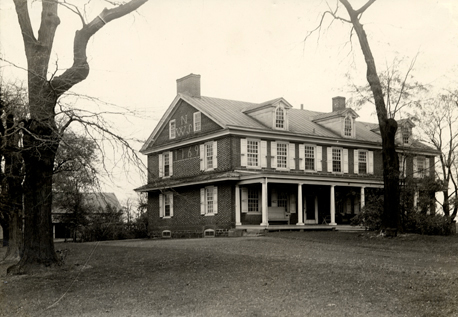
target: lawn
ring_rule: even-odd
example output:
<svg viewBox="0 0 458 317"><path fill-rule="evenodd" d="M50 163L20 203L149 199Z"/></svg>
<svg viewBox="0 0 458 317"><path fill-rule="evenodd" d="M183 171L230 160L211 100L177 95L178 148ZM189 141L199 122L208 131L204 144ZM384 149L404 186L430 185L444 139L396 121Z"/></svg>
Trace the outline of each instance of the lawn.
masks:
<svg viewBox="0 0 458 317"><path fill-rule="evenodd" d="M0 265L0 315L5 316L458 316L458 235L447 237L408 235L388 239L365 233L331 232L280 232L261 237L111 241L96 243L56 243L56 249L69 249L65 265L54 271L31 276L5 276L6 264Z"/></svg>

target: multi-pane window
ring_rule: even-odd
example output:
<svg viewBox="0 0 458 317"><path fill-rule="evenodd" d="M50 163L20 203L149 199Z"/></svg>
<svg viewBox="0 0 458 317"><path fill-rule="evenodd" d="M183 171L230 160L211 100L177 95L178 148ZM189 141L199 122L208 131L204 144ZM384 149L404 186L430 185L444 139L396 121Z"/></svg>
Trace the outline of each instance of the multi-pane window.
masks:
<svg viewBox="0 0 458 317"><path fill-rule="evenodd" d="M170 217L171 215L171 199L169 194L165 195L164 196L164 217Z"/></svg>
<svg viewBox="0 0 458 317"><path fill-rule="evenodd" d="M314 170L315 168L315 147L313 146L307 146L306 144L305 149L305 170Z"/></svg>
<svg viewBox="0 0 458 317"><path fill-rule="evenodd" d="M174 119L172 120L170 120L169 125L169 138L172 139L176 138L176 120Z"/></svg>
<svg viewBox="0 0 458 317"><path fill-rule="evenodd" d="M214 195L213 191L215 189L211 186L206 188L206 213L209 214L213 214L214 199Z"/></svg>
<svg viewBox="0 0 458 317"><path fill-rule="evenodd" d="M259 141L249 140L247 140L247 166L260 166L259 163Z"/></svg>
<svg viewBox="0 0 458 317"><path fill-rule="evenodd" d="M426 174L426 162L425 157L420 157L420 156L416 158L417 171L417 175L420 177L424 177Z"/></svg>
<svg viewBox="0 0 458 317"><path fill-rule="evenodd" d="M284 110L282 107L278 107L276 110L275 115L276 120L275 121L275 127L279 129L284 129L285 127L285 115Z"/></svg>
<svg viewBox="0 0 458 317"><path fill-rule="evenodd" d="M249 189L248 192L248 212L259 212L259 191L254 189Z"/></svg>
<svg viewBox="0 0 458 317"><path fill-rule="evenodd" d="M358 167L359 173L367 173L367 151L360 151L362 150L358 151Z"/></svg>
<svg viewBox="0 0 458 317"><path fill-rule="evenodd" d="M170 154L171 153L167 152L163 154L163 165L164 177L169 176L171 175L170 170L170 158L171 160Z"/></svg>
<svg viewBox="0 0 458 317"><path fill-rule="evenodd" d="M193 114L194 132L201 131L201 112L196 112Z"/></svg>
<svg viewBox="0 0 458 317"><path fill-rule="evenodd" d="M279 192L278 195L277 202L277 206L280 207L287 207L287 205L288 199L287 201L288 196L287 196L286 192Z"/></svg>
<svg viewBox="0 0 458 317"><path fill-rule="evenodd" d="M332 150L332 172L342 172L342 163L341 165L342 159L342 149L334 148Z"/></svg>
<svg viewBox="0 0 458 317"><path fill-rule="evenodd" d="M410 136L410 131L409 127L405 126L403 126L402 129L402 138L403 144L409 144Z"/></svg>
<svg viewBox="0 0 458 317"><path fill-rule="evenodd" d="M287 168L288 150L288 144L284 143L277 143L277 168Z"/></svg>
<svg viewBox="0 0 458 317"><path fill-rule="evenodd" d="M352 119L350 117L346 117L344 121L344 135L347 136L352 136Z"/></svg>
<svg viewBox="0 0 458 317"><path fill-rule="evenodd" d="M213 146L213 142L211 142L206 144L205 145L206 168L208 169L212 169L213 167L213 150L214 152Z"/></svg>

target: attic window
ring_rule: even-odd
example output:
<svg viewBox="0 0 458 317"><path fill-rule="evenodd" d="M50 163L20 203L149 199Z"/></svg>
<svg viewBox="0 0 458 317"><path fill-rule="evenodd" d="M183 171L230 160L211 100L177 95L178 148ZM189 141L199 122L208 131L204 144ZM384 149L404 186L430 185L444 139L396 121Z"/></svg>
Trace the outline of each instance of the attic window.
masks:
<svg viewBox="0 0 458 317"><path fill-rule="evenodd" d="M409 127L405 126L403 126L402 129L402 138L403 144L409 144L410 136L410 131Z"/></svg>
<svg viewBox="0 0 458 317"><path fill-rule="evenodd" d="M278 129L285 129L285 111L282 107L278 107L276 110L276 114L275 127Z"/></svg>
<svg viewBox="0 0 458 317"><path fill-rule="evenodd" d="M350 137L352 136L352 121L351 117L347 116L344 121L344 135Z"/></svg>

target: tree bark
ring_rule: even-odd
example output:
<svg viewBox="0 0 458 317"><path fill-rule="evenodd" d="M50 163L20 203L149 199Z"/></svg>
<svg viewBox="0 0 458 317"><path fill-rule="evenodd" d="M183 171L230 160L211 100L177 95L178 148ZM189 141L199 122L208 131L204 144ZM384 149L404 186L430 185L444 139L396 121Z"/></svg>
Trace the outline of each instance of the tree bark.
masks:
<svg viewBox="0 0 458 317"><path fill-rule="evenodd" d="M395 120L388 117L386 106L383 96L383 92L379 77L376 68L374 59L363 27L359 20L360 16L375 0L370 0L358 10L354 10L347 0L339 0L345 7L350 17L351 22L356 33L364 56L367 68L366 77L374 97L376 109L382 140L382 147L384 186L384 211L382 219L382 228L388 236L396 236L397 232L400 228L399 205L400 200L399 183L399 163L398 156L395 149L395 136L397 129L397 124Z"/></svg>

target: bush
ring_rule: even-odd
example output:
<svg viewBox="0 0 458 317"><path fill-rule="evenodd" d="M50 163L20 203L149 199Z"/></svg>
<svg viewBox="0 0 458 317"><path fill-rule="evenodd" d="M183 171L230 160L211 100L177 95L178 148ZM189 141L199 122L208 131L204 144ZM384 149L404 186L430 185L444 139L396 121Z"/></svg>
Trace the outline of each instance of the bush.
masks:
<svg viewBox="0 0 458 317"><path fill-rule="evenodd" d="M455 224L451 222L451 218L443 215L427 215L422 213L416 212L411 212L408 216L405 225L405 231L411 233L415 233L425 235L449 235L454 232L452 228Z"/></svg>
<svg viewBox="0 0 458 317"><path fill-rule="evenodd" d="M374 231L376 230L380 230L382 222L383 207L383 196L369 196L366 205L362 209L360 213L351 219L351 225L363 226L368 230Z"/></svg>

